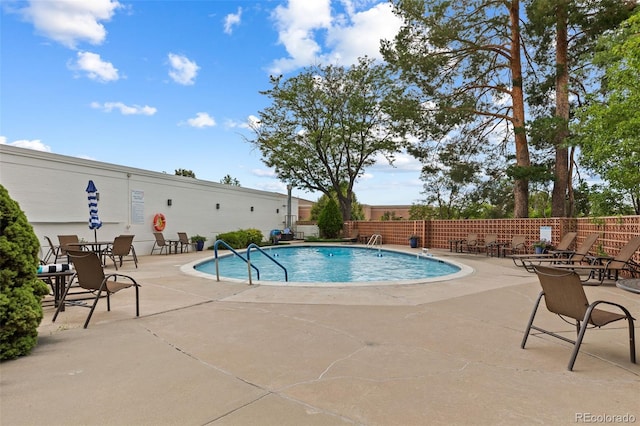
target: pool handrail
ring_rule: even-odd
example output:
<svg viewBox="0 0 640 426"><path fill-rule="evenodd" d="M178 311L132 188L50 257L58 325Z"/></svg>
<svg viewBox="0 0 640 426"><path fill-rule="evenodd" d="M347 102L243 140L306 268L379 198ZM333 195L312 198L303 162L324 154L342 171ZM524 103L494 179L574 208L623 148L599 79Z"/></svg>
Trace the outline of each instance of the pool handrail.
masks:
<svg viewBox="0 0 640 426"><path fill-rule="evenodd" d="M252 267L257 271L258 281L260 278L260 272L258 268L250 264L250 262L223 240L219 239L214 242L214 255L216 271L216 275L217 281L220 281L219 274L218 251L218 245L221 244L240 258L251 267ZM249 268L249 280L251 284L251 274Z"/></svg>
<svg viewBox="0 0 640 426"><path fill-rule="evenodd" d="M279 266L284 270L285 278L285 282L288 282L288 272L286 268L282 264L277 261L266 252L254 243L252 243L247 246L247 259L249 279L249 284L252 285L252 280L251 271L250 267L253 266L250 261L250 253L252 248L256 249L263 254L269 259ZM260 279L258 274L258 280Z"/></svg>

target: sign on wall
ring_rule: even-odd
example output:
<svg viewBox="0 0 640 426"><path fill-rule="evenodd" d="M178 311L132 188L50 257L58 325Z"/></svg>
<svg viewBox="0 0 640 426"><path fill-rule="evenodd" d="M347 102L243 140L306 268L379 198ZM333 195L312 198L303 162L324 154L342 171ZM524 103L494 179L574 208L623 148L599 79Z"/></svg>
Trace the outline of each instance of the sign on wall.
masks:
<svg viewBox="0 0 640 426"><path fill-rule="evenodd" d="M131 190L131 224L144 224L144 191L136 190Z"/></svg>
<svg viewBox="0 0 640 426"><path fill-rule="evenodd" d="M540 226L540 241L544 240L550 242L552 241L552 227L550 226Z"/></svg>

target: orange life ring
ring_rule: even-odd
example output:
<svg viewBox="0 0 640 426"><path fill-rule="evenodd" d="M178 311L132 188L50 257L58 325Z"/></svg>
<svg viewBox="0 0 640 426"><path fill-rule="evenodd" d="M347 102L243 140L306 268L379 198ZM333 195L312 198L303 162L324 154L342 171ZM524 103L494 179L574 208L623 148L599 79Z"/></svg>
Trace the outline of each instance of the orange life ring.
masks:
<svg viewBox="0 0 640 426"><path fill-rule="evenodd" d="M153 222L153 226L156 231L163 231L165 228L166 224L166 220L165 216L161 213L157 213L154 217Z"/></svg>

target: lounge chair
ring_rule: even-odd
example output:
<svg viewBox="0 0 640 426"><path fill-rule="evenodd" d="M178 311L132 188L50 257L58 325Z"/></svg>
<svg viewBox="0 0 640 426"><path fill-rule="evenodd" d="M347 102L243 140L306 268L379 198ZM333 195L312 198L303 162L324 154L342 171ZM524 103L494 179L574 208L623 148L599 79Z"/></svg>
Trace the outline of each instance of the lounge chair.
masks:
<svg viewBox="0 0 640 426"><path fill-rule="evenodd" d="M630 359L632 363L636 364L634 325L634 319L626 308L616 303L599 300L589 304L579 277L575 272L554 268L538 266L537 273L542 289L535 303L520 347L524 350L531 328L573 344L574 348L568 366L568 370L572 371L578 353L588 325L600 327L619 320L626 319L629 327ZM544 297L546 306L549 311L563 317L568 317L575 321L577 336L575 341L551 331L532 325L542 297ZM602 303L619 308L623 314L615 313L595 308Z"/></svg>
<svg viewBox="0 0 640 426"><path fill-rule="evenodd" d="M155 241L152 247L151 256L155 250L159 250L161 255L164 250L166 255L171 252L171 247L174 247L176 254L177 250L178 240L166 240L161 232L154 232Z"/></svg>
<svg viewBox="0 0 640 426"><path fill-rule="evenodd" d="M595 278L599 281L598 285L602 284L606 278L614 274L613 278L617 280L620 272L627 271L634 277L637 275L640 276L640 263L635 262L632 258L634 254L640 247L640 234L630 240L627 244L622 247L614 258L597 256L591 257L591 264L562 264L555 266L562 269L569 269L578 272L588 273L587 277L582 281L587 283L591 278Z"/></svg>
<svg viewBox="0 0 640 426"><path fill-rule="evenodd" d="M514 235L510 243L503 245L502 250L503 256L507 257L507 251L511 256L515 253L521 253L526 251L526 235Z"/></svg>
<svg viewBox="0 0 640 426"><path fill-rule="evenodd" d="M573 265L580 265L585 262L590 264L591 262L588 257L589 252L599 237L598 232L587 236L585 239L575 252L566 251L561 255L543 257L539 255L533 255L530 257L517 258L512 256L513 261L516 266L524 267L529 272L535 272L535 266L545 263L558 265L562 264ZM517 264L518 260L521 264Z"/></svg>
<svg viewBox="0 0 640 426"><path fill-rule="evenodd" d="M79 286L95 295L94 300L89 313L84 324L86 329L97 304L103 292L106 294L107 302L107 310L110 311L110 295L120 290L131 287L135 287L136 295L136 317L139 317L139 289L140 285L130 276L119 274L111 274L105 275L100 257L94 252L68 250L68 255L75 267L77 282ZM71 285L74 280L70 280L65 289L60 302L52 319L54 323L61 309L65 305L65 300L69 292Z"/></svg>
<svg viewBox="0 0 640 426"><path fill-rule="evenodd" d="M115 258L118 257L120 266L122 266L125 257L129 256L133 257L130 260L134 261L136 269L138 261L136 253L132 243L135 235L120 235L115 238L113 243L103 252L103 256L111 258L117 271L118 265Z"/></svg>
<svg viewBox="0 0 640 426"><path fill-rule="evenodd" d="M466 252L470 252L474 250L477 250L478 246L478 237L477 233L471 233L469 234L468 234L467 238L461 241L460 244L460 250L463 251L466 247Z"/></svg>
<svg viewBox="0 0 640 426"><path fill-rule="evenodd" d="M565 236L554 250L551 250L547 253L513 255L509 256L517 267L524 267L530 272L535 272L532 265L534 262L573 263L578 263L582 262L599 236L596 232L587 236L582 244L574 251L568 249L577 235L573 232L565 235ZM570 237L571 239L567 244Z"/></svg>

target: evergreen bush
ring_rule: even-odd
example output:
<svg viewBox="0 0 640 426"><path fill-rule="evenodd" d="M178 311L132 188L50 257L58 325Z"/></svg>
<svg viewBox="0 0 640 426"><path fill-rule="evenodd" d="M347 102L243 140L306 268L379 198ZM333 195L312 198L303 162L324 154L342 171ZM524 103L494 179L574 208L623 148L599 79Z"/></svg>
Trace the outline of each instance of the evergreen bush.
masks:
<svg viewBox="0 0 640 426"><path fill-rule="evenodd" d="M250 228L250 229L241 230L224 233L217 235L216 239L224 240L228 245L235 249L246 248L249 244L254 243L258 245L262 243L263 239L263 235L261 231L257 229Z"/></svg>
<svg viewBox="0 0 640 426"><path fill-rule="evenodd" d="M342 216L336 201L330 198L320 213L317 223L321 236L325 238L336 238L342 229L343 225Z"/></svg>
<svg viewBox="0 0 640 426"><path fill-rule="evenodd" d="M19 207L18 203L11 199L8 192L4 186L0 185L0 348L0 360L12 359L28 354L37 343L38 334L37 329L43 317L41 298L49 292L46 284L37 278L39 242L23 211Z"/></svg>

